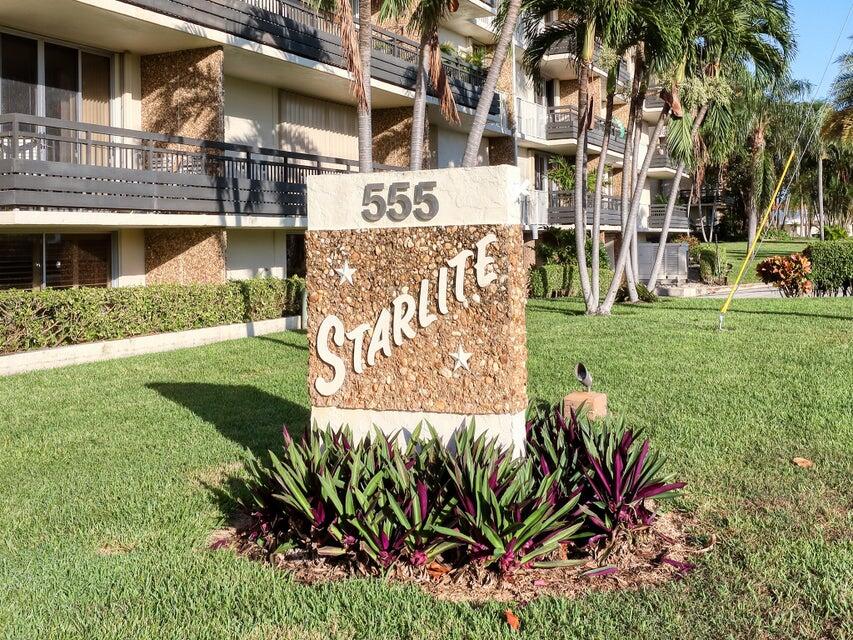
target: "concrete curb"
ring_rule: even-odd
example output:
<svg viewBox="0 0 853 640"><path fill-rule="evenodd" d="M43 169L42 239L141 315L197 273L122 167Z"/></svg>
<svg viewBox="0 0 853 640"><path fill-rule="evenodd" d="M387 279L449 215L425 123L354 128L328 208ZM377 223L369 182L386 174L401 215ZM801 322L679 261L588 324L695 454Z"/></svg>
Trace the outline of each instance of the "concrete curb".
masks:
<svg viewBox="0 0 853 640"><path fill-rule="evenodd" d="M291 316L283 318L150 335L122 339L65 346L0 356L0 376L6 376L32 371L50 369L79 364L122 358L137 355L171 351L225 341L302 328L300 316Z"/></svg>

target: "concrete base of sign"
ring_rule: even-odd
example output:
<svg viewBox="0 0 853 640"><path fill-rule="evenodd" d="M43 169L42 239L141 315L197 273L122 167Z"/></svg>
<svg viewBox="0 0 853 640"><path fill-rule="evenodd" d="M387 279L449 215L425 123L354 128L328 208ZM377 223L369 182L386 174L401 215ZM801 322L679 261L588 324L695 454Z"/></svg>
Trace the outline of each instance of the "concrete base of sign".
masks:
<svg viewBox="0 0 853 640"><path fill-rule="evenodd" d="M606 416L608 412L607 407L607 395L603 393L581 391L577 391L571 393L564 398L564 410L571 408L577 411L583 406L587 409L587 417L594 419Z"/></svg>
<svg viewBox="0 0 853 640"><path fill-rule="evenodd" d="M401 411L380 411L365 409L351 409L332 407L313 407L311 417L312 427L337 429L345 425L350 427L355 437L361 439L373 432L373 428L377 427L385 433L399 432L403 439L409 436L419 423L425 422L433 427L441 440L446 443L455 431L470 424L473 418L478 432L483 431L496 438L501 445L512 448L515 455L522 455L524 451L526 419L524 411L514 414L489 414L473 415L427 412ZM426 428L423 433L427 435Z"/></svg>

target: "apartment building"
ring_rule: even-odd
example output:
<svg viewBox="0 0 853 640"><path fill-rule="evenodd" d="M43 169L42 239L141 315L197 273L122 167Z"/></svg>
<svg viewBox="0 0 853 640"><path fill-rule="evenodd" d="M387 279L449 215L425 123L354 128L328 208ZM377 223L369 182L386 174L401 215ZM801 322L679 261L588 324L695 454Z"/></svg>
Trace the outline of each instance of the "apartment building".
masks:
<svg viewBox="0 0 853 640"><path fill-rule="evenodd" d="M310 174L357 170L356 117L335 22L295 0L5 0L0 6L0 287L119 286L171 282L219 282L229 278L300 273L304 267L305 179ZM406 166L417 44L402 33L375 28L372 79L375 160L379 165ZM483 69L454 54L447 59L450 79L463 121L461 127L430 127L431 161L435 167L458 164L484 77ZM447 25L446 37L470 47L471 38L453 27L492 13L489 6L473 0L465 3L465 13ZM491 138L510 140L496 96L481 155L488 163ZM430 97L430 121L440 121L436 101Z"/></svg>
<svg viewBox="0 0 853 640"><path fill-rule="evenodd" d="M357 171L356 115L335 21L296 0L5 0L0 6L0 287L126 286L159 283L218 282L256 276L284 277L304 270L305 181L308 174ZM478 159L483 164L518 163L533 188L528 213L528 234L544 224L573 224L570 199L547 183L547 159L554 154L572 156L576 147L577 83L568 45L548 57L543 82L532 83L519 66L523 43L516 41L502 73ZM494 41L494 7L486 0L463 0L439 32L445 63L462 121L454 127L443 120L435 97L428 100L428 167L458 166L487 69L482 66ZM373 149L376 166L407 166L417 48L403 21L375 26L372 38ZM654 165L643 232L654 232L655 196L674 171L665 157ZM611 194L618 194L624 140L615 139L607 156ZM606 233L618 232L618 211L605 210ZM591 163L601 139L598 123L590 134ZM601 102L603 73L594 95ZM654 104L649 100L648 120L654 119Z"/></svg>

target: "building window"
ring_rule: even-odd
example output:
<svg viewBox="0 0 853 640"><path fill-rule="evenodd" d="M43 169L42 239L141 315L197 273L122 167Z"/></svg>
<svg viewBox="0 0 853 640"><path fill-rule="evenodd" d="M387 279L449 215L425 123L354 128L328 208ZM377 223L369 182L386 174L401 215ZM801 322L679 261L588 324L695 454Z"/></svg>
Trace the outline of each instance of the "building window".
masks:
<svg viewBox="0 0 853 640"><path fill-rule="evenodd" d="M111 79L111 60L108 54L87 51L44 40L0 32L0 112L56 118L74 122L83 121L91 124L110 125L109 101L112 94ZM52 130L52 135L63 135Z"/></svg>
<svg viewBox="0 0 853 640"><path fill-rule="evenodd" d="M107 287L112 280L112 234L0 234L0 289L16 288L20 289L92 287Z"/></svg>
<svg viewBox="0 0 853 640"><path fill-rule="evenodd" d="M298 233L294 233L286 235L286 245L287 277L295 276L305 277L306 273L305 239L304 234Z"/></svg>

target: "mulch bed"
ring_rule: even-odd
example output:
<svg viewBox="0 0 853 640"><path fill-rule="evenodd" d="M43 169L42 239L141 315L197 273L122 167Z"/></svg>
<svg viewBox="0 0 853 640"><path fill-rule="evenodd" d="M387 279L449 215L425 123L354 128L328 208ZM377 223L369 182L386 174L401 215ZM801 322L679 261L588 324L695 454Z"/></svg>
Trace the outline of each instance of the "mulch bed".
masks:
<svg viewBox="0 0 853 640"><path fill-rule="evenodd" d="M298 583L310 585L368 576L382 576L388 581L416 585L432 596L452 601L469 602L504 601L526 602L541 596L575 597L592 592L653 587L683 578L695 565L697 558L713 549L715 539L703 547L691 533L696 525L685 513L668 512L661 515L652 526L623 532L607 546L599 548L581 564L568 568L520 569L505 577L473 564L457 569L436 562L426 567L396 567L382 575L357 564L319 558L307 551L295 551L266 558L258 546L244 542L237 526L215 532L211 537L211 548L220 549L226 548L259 560L264 560L285 571Z"/></svg>

